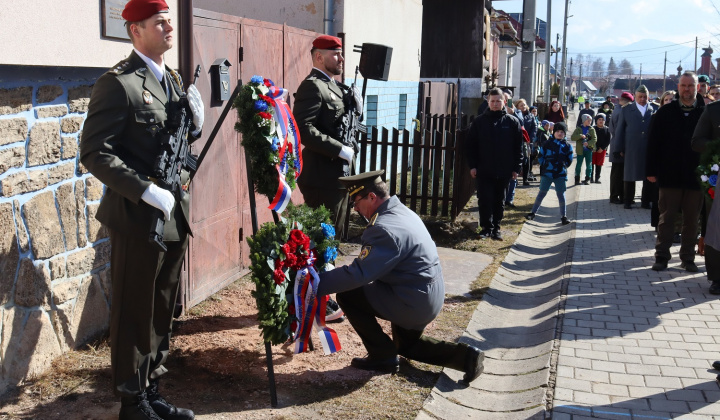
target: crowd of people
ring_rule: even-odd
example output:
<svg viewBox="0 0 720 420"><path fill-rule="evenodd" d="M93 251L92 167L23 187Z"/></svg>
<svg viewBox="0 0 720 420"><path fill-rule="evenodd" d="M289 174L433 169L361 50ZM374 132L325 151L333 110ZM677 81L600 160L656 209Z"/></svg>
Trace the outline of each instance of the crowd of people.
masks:
<svg viewBox="0 0 720 420"><path fill-rule="evenodd" d="M496 88L489 91L487 97L488 106L474 121L470 129L466 151L472 177L477 181L481 236L501 240L500 225L505 207L512 207L517 180L521 175L525 186L538 179L532 175L533 164L539 165L539 190L531 211L525 217L532 221L550 188L554 185L560 206L560 224L571 224L566 214L565 195L569 169L575 156L574 186L601 183L600 177L606 158L612 163L609 186L609 202L630 210L634 208L637 182L641 181L640 207L650 210L649 222L656 232L655 261L651 268L656 271L667 270L672 243L680 243L680 267L689 272L697 272L696 255L705 256L711 294L720 294L720 257L717 253L720 240L720 209L701 186L701 177L697 170L702 152L708 148L708 144L720 138L720 96L720 85L711 85L708 77L685 71L678 79L678 91L667 91L650 102L648 89L642 84L633 92L623 92L615 105L608 96L596 113L589 101L582 102L574 130L568 131L567 118L559 101L552 101L542 120L538 119L538 112L523 99L512 101L510 93Z"/></svg>

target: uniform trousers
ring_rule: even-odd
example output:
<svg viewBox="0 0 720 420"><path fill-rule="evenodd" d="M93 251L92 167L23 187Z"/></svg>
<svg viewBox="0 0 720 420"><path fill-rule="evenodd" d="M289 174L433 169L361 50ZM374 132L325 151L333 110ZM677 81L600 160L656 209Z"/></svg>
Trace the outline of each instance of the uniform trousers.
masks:
<svg viewBox="0 0 720 420"><path fill-rule="evenodd" d="M482 230L499 230L500 223L503 218L506 195L508 185L511 179L502 177L482 177L478 176L476 179L477 183L477 192L479 212L479 223Z"/></svg>
<svg viewBox="0 0 720 420"><path fill-rule="evenodd" d="M624 174L624 162L614 162L611 167L610 184L610 200L615 201L624 201L624 184L623 180Z"/></svg>
<svg viewBox="0 0 720 420"><path fill-rule="evenodd" d="M332 219L336 232L336 238L340 239L346 237L345 227L347 218L349 200L347 190L343 189L329 188L318 188L306 186L300 186L300 190L303 195L304 200L307 205L312 208L317 208L323 205L330 211Z"/></svg>
<svg viewBox="0 0 720 420"><path fill-rule="evenodd" d="M369 301L372 297L366 296L365 289L361 287L352 290L336 294L336 300L344 312L348 320L362 340L370 358L377 359L388 359L398 355L423 363L450 368L463 371L465 367L465 359L468 348L466 344L443 341L422 335L423 330L413 330L404 328L391 321L392 339L385 333L376 318L385 319L375 311Z"/></svg>
<svg viewBox="0 0 720 420"><path fill-rule="evenodd" d="M681 245L679 255L682 262L693 262L695 257L695 249L700 211L703 204L703 192L699 190L694 190L674 188L660 188L658 205L660 214L659 218L655 257L666 261L671 259L670 249L675 231L675 217L681 209L683 221L681 235Z"/></svg>
<svg viewBox="0 0 720 420"><path fill-rule="evenodd" d="M139 237L114 230L110 232L112 293L110 329L111 369L115 394L122 397L132 397L142 392L148 385L149 379L156 379L168 371L163 365L168 356L173 317L179 286L179 279L188 243L187 235L180 241L165 241L167 252L162 252L149 242L147 236Z"/></svg>

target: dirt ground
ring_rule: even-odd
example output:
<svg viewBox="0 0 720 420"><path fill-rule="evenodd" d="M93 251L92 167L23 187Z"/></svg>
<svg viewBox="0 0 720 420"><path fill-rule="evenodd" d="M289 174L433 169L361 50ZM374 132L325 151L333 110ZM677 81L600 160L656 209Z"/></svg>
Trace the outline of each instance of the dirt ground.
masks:
<svg viewBox="0 0 720 420"><path fill-rule="evenodd" d="M171 403L193 409L198 419L260 419L269 418L318 419L342 419L415 418L440 374L440 368L403 360L399 375L378 375L348 367L352 358L366 355L363 345L347 321L330 325L338 334L343 349L334 355L324 356L320 347L306 354L293 355L291 344L272 347L273 361L278 403L276 408L271 407L265 350L256 319L255 302L250 293L254 286L246 276L189 311L176 321L168 364L169 372L161 381L160 391ZM35 378L0 396L0 419L116 419L120 406L111 393L108 344L105 339L59 357L45 375ZM441 339L456 340L460 337L486 286L517 236L537 190L533 187L519 187L516 196L516 209L507 210L503 230L504 242L477 239L477 209L473 199L457 221L428 221L427 225L438 245L493 255L495 261L479 277L473 285L473 298L447 298L441 315L426 329L426 334ZM363 227L356 224L351 227L351 243L342 244L341 250L349 252L356 248Z"/></svg>

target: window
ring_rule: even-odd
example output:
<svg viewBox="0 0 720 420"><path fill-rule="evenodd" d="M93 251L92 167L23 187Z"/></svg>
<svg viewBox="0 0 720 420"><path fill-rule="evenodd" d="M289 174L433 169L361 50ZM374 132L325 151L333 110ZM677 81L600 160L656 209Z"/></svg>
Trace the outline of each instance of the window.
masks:
<svg viewBox="0 0 720 420"><path fill-rule="evenodd" d="M398 123L397 127L400 131L406 129L407 107L407 94L399 94L399 108Z"/></svg>
<svg viewBox="0 0 720 420"><path fill-rule="evenodd" d="M377 127L378 123L378 95L368 95L366 98L367 111L367 115L366 124L368 127L368 132L371 127Z"/></svg>

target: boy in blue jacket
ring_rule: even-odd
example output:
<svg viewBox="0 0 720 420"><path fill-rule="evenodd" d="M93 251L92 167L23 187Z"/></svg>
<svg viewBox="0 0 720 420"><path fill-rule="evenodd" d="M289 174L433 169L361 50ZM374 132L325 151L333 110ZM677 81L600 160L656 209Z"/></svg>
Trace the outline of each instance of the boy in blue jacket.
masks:
<svg viewBox="0 0 720 420"><path fill-rule="evenodd" d="M572 222L566 216L566 205L565 196L567 177L567 168L572 164L573 158L573 148L565 138L567 131L567 127L565 123L559 122L554 125L553 130L553 136L539 147L538 158L541 173L539 191L532 209L530 213L526 215L526 219L533 220L541 204L552 184L554 184L559 203L562 224L566 225Z"/></svg>

